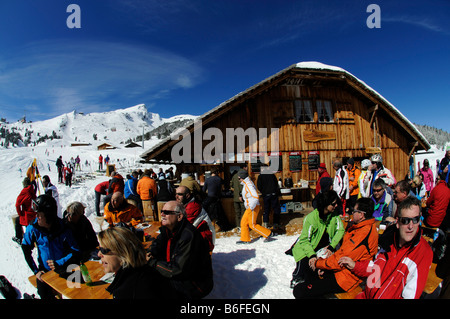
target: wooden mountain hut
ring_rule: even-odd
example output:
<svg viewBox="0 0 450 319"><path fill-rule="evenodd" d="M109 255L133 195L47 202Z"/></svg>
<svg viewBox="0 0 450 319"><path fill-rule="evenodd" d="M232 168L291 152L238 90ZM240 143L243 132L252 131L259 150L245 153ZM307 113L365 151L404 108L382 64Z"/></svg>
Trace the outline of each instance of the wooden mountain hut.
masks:
<svg viewBox="0 0 450 319"><path fill-rule="evenodd" d="M145 162L166 163L176 164L178 174L190 172L197 173L201 182L205 172L218 168L227 185L232 172L238 168L239 163L252 161L259 155L261 159L247 167L255 181L260 171L260 163L279 159L279 168L276 174L283 182L287 178L292 179L294 185L314 188L318 175L318 163L325 163L331 176L335 173L332 167L333 160L340 159L345 163L348 158L353 157L358 168L362 159L368 158L374 153L381 153L384 165L391 170L398 181L402 179L408 174L409 158L414 151L430 149L428 141L400 111L378 93L362 81L343 69L316 62L304 62L292 65L229 99L200 117L193 123L186 127L180 135L174 134L141 155ZM267 129L267 135L259 134L256 142L246 137L243 149L238 149L239 144L235 136L227 134L227 130L241 128L245 133L249 129ZM216 159L207 161L199 157L199 153L211 149L213 143L210 129L219 130L224 134L214 136L224 147L216 149ZM183 151L191 161L176 163L172 154L177 154L180 148L178 143L189 143L191 147L185 147ZM231 151L224 146L234 140L234 150Z"/></svg>

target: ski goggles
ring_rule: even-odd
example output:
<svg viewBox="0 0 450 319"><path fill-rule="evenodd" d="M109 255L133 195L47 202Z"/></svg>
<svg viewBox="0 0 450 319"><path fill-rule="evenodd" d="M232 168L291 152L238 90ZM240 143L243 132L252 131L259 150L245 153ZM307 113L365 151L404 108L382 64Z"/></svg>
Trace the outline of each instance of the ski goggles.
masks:
<svg viewBox="0 0 450 319"><path fill-rule="evenodd" d="M420 217L420 215L412 218L405 217L401 217L399 218L399 222L404 225L409 225L409 224L412 220L413 224L415 224L419 223L421 215Z"/></svg>
<svg viewBox="0 0 450 319"><path fill-rule="evenodd" d="M40 205L33 199L32 199L31 203L31 207L34 212L39 212Z"/></svg>

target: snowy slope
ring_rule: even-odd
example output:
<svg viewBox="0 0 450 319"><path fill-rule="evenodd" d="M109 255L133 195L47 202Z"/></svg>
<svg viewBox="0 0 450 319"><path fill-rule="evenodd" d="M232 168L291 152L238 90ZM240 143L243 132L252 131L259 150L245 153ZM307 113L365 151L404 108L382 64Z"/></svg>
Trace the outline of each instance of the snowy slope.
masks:
<svg viewBox="0 0 450 319"><path fill-rule="evenodd" d="M290 277L295 265L293 258L284 254L295 240L295 236L278 236L276 241L265 243L261 240L245 246L234 244L239 238L237 234L231 237L221 238L216 239L216 246L212 257L213 263L215 287L208 297L213 299L222 298L236 299L245 298L287 299L292 298L292 291L289 287ZM23 147L0 150L0 192L3 196L0 205L0 274L6 276L21 293L37 294L36 289L28 282L28 278L32 273L25 261L20 247L10 239L14 236L14 229L10 216L15 213L15 201L22 188L21 183L27 168L34 158L38 158L38 165L41 175L48 174L52 182L57 182L57 173L55 163L56 158L62 154L63 161L79 155L83 164L88 159L92 166L83 166L83 172L76 172L75 176L84 175L96 169L96 161L100 152L88 147L72 147L53 141L49 141L44 145L33 147ZM100 227L95 218L94 200L94 187L99 183L109 178L105 176L97 176L93 179L87 179L80 183L74 184L71 188L56 183L60 196L60 203L65 208L71 201L81 201L87 205L86 214L91 221L95 230L99 231ZM108 150L108 153L119 172L124 176L133 169L150 167L158 169L156 165L141 164L135 165L135 161L143 151L140 147L133 149L124 149Z"/></svg>
<svg viewBox="0 0 450 319"><path fill-rule="evenodd" d="M64 139L49 141L34 147L0 148L0 193L2 197L0 204L0 275L6 276L21 293L37 294L36 289L28 282L28 278L32 273L25 261L20 247L11 240L14 235L14 229L11 217L15 212L15 201L22 188L21 182L29 165L36 158L41 175L49 175L52 182L57 185L60 196L60 203L64 209L71 201L81 201L87 206L86 215L91 221L95 230L99 231L101 226L96 222L94 204L94 188L98 183L108 180L107 176L95 174L99 154L109 155L117 170L124 176L134 169L151 167L157 171L158 165L136 164L143 152L142 148L122 148L105 151L98 151L95 144L85 147L69 147L76 135L78 141L92 142L92 134L98 133L99 140L103 137L100 133L104 128L100 123L104 117L108 117L103 122L109 129L108 133L111 140L131 138L133 134L139 135L142 131L141 124L145 123L149 126L158 125L167 122L193 117L188 115L178 116L168 119L161 119L158 114L146 113L145 106L139 105L134 107L109 113L94 113L85 115L74 112L46 121L22 125L22 129L28 125L42 136L56 130L58 135L64 133ZM230 237L217 238L212 258L213 262L215 288L207 298L218 299L289 299L293 298L289 283L295 263L292 257L284 254L296 239L296 236L277 236L275 241L267 243L260 240L248 245L236 245L238 234ZM56 183L58 177L54 160L61 155L66 162L72 157L80 156L83 166L81 172L75 172L75 177L91 174L92 178L74 184L72 188ZM416 163L427 157L432 166L444 156L444 152L433 148L433 152L416 156ZM155 138L144 143L147 150L161 141ZM111 131L112 126L116 127L116 132ZM19 127L17 123L8 125ZM84 165L87 160L89 165Z"/></svg>
<svg viewBox="0 0 450 319"><path fill-rule="evenodd" d="M197 117L190 115L179 115L169 118L161 118L159 114L155 113L149 112L144 104L108 112L83 114L73 111L48 120L30 123L20 123L0 124L11 130L14 128L24 138L27 131L32 131L31 136L31 141L36 141L40 137L47 135L50 136L55 132L57 136L62 136L64 144L68 144L76 142L87 143L91 143L95 146L104 142L118 146L131 138L132 139L142 135L144 125L144 132L148 132L157 127L165 123L186 119L194 119ZM94 141L94 133L98 138Z"/></svg>

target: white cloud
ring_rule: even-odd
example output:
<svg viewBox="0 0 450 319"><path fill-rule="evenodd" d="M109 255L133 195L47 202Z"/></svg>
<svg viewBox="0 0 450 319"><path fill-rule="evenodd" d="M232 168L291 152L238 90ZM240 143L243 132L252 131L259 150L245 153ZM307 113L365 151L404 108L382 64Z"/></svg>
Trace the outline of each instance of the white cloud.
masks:
<svg viewBox="0 0 450 319"><path fill-rule="evenodd" d="M97 41L67 42L68 41L44 41L31 44L10 58L0 57L1 64L0 73L0 98L8 98L10 104L13 100L20 104L39 104L48 106L48 114L59 114L72 111L75 107L79 110L92 111L92 107L110 106L115 102L125 101L129 100L130 105L144 100L161 96L167 96L170 92L179 88L189 88L194 86L202 80L203 70L195 63L179 55L153 47L147 46Z"/></svg>
<svg viewBox="0 0 450 319"><path fill-rule="evenodd" d="M381 21L384 22L394 22L407 24L412 25L426 29L430 31L441 33L449 33L441 27L432 20L428 18L408 15L403 15L401 16L392 16L382 17Z"/></svg>

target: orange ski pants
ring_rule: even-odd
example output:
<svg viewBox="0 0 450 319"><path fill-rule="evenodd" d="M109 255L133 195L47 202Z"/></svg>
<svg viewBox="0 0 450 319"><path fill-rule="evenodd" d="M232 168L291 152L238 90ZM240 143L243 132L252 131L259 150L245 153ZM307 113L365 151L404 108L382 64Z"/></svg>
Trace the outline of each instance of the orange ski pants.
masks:
<svg viewBox="0 0 450 319"><path fill-rule="evenodd" d="M246 209L243 216L241 220L241 236L240 240L247 242L251 241L249 228L255 231L262 236L266 238L270 235L271 231L268 229L258 224L257 225L257 220L260 210L260 205L257 205L253 211L250 209Z"/></svg>

